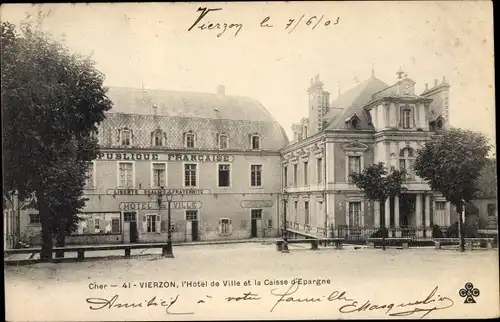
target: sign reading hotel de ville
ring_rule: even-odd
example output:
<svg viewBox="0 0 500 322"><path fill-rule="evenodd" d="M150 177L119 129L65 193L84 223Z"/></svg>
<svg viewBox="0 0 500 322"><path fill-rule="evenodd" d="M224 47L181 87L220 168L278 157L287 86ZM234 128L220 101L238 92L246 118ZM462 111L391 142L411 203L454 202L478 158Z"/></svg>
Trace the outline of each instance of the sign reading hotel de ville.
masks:
<svg viewBox="0 0 500 322"><path fill-rule="evenodd" d="M157 202L148 201L150 202L124 202L120 203L120 209L125 211L130 210L162 210L167 209L167 205L165 201L159 208ZM199 201L171 201L171 209L200 209L203 204Z"/></svg>
<svg viewBox="0 0 500 322"><path fill-rule="evenodd" d="M109 160L114 161L119 160L142 161L155 161L178 162L232 162L234 158L232 155L208 154L198 154L176 153L110 153L106 152L98 154L97 160Z"/></svg>

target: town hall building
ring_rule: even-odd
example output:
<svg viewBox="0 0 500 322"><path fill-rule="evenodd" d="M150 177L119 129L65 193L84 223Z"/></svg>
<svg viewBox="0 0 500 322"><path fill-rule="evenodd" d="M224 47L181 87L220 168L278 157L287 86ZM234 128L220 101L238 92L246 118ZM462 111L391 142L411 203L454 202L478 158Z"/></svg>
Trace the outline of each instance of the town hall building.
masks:
<svg viewBox="0 0 500 322"><path fill-rule="evenodd" d="M180 242L277 236L279 232L279 207L281 187L280 169L281 165L280 150L288 144L288 139L282 127L258 101L250 98L226 95L224 86L219 86L214 94L110 87L108 93L114 107L106 113L106 118L99 127L98 138L101 147L99 157L89 164L88 177L85 195L88 200L80 216L83 220L67 240L68 244L118 243L167 241L167 201L164 195L158 203L158 194L162 187L173 194L171 205L171 228L173 242ZM37 211L31 211L28 216L22 216L22 234L33 243L39 242L40 223Z"/></svg>
<svg viewBox="0 0 500 322"><path fill-rule="evenodd" d="M309 116L292 126L293 138L290 144L281 150L283 185L289 196L287 203L287 227L294 230L320 236L347 236L363 238L382 227L387 227L390 236L412 235L419 237L430 237L433 225L448 227L458 219L443 196L430 190L430 186L417 176L412 169L417 150L449 124L449 85L445 78L440 82L435 81L433 87L426 86L424 91L418 95L415 91L415 82L400 70L395 81L391 84L385 83L374 75L332 100L318 76L311 80L307 92L309 96ZM349 183L348 175L351 171L360 172L368 165L383 162L388 169L406 169L408 175L405 186L409 190L400 197L389 198L382 209L377 202L367 201L357 187Z"/></svg>

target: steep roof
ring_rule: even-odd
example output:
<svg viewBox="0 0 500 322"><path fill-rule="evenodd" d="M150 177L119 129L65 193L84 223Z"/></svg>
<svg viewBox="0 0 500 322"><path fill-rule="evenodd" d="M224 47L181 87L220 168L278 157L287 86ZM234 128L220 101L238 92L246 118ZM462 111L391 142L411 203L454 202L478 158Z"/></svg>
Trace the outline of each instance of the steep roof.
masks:
<svg viewBox="0 0 500 322"><path fill-rule="evenodd" d="M257 101L248 97L232 96L216 94L191 92L143 89L120 87L109 87L108 96L113 102L114 106L108 113L122 113L127 114L150 115L154 114L156 109L156 115L188 117L195 117L213 119L220 119L250 121L271 122L276 121L270 113ZM153 108L154 104L157 108Z"/></svg>
<svg viewBox="0 0 500 322"><path fill-rule="evenodd" d="M372 76L372 77L339 96L336 100L332 101L330 105L332 109L324 115L329 122L325 129L342 129L347 128L345 120L355 114L360 118L360 129L371 129L371 126L369 125L367 113L364 109L365 105L372 100L372 95L390 86L377 78ZM339 112L340 107L342 110Z"/></svg>
<svg viewBox="0 0 500 322"><path fill-rule="evenodd" d="M144 90L133 88L109 87L108 96L113 101L113 108L106 113L107 117L100 126L99 137L100 144L104 147L111 148L119 147L119 129L127 128L132 131L132 147L143 148L152 147L152 133L156 130L161 130L165 133L166 141L165 148L174 149L184 149L183 134L190 131L196 134L196 148L206 150L217 149L215 142L218 134L227 134L229 138L229 150L250 150L249 136L256 133L260 135L261 150L270 151L277 151L288 144L288 139L283 128L259 102L250 98L201 93L180 92L160 90Z"/></svg>

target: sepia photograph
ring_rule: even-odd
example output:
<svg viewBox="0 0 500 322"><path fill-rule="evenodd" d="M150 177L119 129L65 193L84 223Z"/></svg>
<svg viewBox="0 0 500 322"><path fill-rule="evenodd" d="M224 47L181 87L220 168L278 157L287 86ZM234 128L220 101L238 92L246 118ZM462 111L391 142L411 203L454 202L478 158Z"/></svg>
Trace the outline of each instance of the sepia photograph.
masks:
<svg viewBox="0 0 500 322"><path fill-rule="evenodd" d="M500 318L493 16L492 1L294 1L288 2L87 3L7 4L1 5L1 105L5 321L116 321L412 319Z"/></svg>

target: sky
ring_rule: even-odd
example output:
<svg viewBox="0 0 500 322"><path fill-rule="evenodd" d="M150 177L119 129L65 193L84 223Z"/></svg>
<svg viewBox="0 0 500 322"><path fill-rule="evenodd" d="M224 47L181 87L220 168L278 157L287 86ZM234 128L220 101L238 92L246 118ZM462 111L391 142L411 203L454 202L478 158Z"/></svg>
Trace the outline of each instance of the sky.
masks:
<svg viewBox="0 0 500 322"><path fill-rule="evenodd" d="M64 34L66 45L73 51L92 56L98 69L106 75L105 85L215 93L217 85L225 85L227 95L238 95L251 97L260 101L283 127L291 139L291 124L298 122L309 113L307 88L312 77L318 75L333 98L371 76L373 68L375 76L390 85L396 82L398 69L402 68L416 83L416 92L422 92L427 82L432 87L435 79L442 80L444 75L450 83L450 125L482 132L495 144L493 33L492 3L485 1L459 2L449 1L443 2L419 1L415 2L361 2L253 3L87 4L1 5L1 19L18 25L26 16L26 12L36 13L40 7L46 15L40 27L58 39ZM221 9L209 12L189 31L203 12L198 8ZM203 24L206 28L209 23L219 23L220 29L199 29ZM273 27L262 27L261 22L268 17L265 23ZM292 18L292 25L284 29Z"/></svg>

